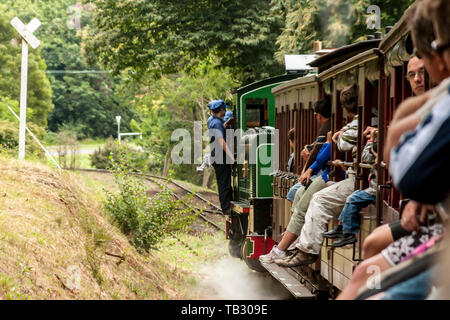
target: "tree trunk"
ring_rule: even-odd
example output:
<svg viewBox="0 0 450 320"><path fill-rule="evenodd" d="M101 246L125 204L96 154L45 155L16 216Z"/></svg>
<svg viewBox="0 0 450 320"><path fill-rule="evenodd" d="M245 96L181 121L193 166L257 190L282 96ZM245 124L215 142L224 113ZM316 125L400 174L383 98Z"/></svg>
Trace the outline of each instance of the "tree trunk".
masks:
<svg viewBox="0 0 450 320"><path fill-rule="evenodd" d="M171 160L171 147L169 146L166 153L165 157L163 173L163 177L167 177L169 169L169 167Z"/></svg>

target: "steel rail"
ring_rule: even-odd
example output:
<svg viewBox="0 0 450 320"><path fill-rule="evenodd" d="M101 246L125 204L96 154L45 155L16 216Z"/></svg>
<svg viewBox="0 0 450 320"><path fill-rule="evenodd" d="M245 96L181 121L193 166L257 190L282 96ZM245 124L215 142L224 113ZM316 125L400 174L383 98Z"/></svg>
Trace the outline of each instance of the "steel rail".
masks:
<svg viewBox="0 0 450 320"><path fill-rule="evenodd" d="M192 194L208 204L208 205L218 208L208 200L198 195L194 192L179 184L170 180L167 178L154 175L151 175L134 173L134 175L142 177L151 182L155 183L154 179L159 179L164 180L173 184L185 191ZM96 169L78 168L75 169L67 169L65 170L78 171L93 172L108 173L112 173L106 169ZM200 212L199 217L219 230L226 232L223 228L218 225L210 220ZM193 211L197 210L189 205L184 202L179 195L174 192L174 196L179 200L183 202L183 204L189 207ZM212 213L220 213L223 215L222 211L216 210L200 209L196 208L199 210Z"/></svg>

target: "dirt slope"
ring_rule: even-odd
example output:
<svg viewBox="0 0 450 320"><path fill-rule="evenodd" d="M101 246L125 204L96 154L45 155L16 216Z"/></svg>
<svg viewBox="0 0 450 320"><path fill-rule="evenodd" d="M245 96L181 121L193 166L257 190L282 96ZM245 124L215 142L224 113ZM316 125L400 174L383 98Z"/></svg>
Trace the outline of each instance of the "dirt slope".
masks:
<svg viewBox="0 0 450 320"><path fill-rule="evenodd" d="M181 299L186 298L176 290L183 278L183 272L169 265L152 255L145 256L138 254L125 237L110 221L101 210L101 204L96 193L77 174L64 172L60 174L40 164L13 160L0 157L0 298L5 299Z"/></svg>

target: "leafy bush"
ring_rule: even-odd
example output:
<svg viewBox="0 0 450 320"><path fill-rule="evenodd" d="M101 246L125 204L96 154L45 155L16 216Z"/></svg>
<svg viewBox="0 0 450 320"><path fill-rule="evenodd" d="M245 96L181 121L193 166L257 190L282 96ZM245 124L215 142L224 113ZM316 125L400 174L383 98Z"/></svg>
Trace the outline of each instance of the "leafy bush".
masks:
<svg viewBox="0 0 450 320"><path fill-rule="evenodd" d="M92 166L98 169L108 169L111 165L111 158L118 162L118 154L119 146L117 142L110 137L106 142L102 149L100 146L90 157L91 163Z"/></svg>
<svg viewBox="0 0 450 320"><path fill-rule="evenodd" d="M91 164L94 167L98 169L109 169L111 166L111 159L115 161L115 162L119 162L119 150L120 146L117 141L110 137L106 142L104 146L98 149L90 156ZM147 167L148 153L144 152L129 150L129 148L125 142L121 142L124 149L127 149L128 157L130 158L130 162L134 165L132 167L137 170L143 170Z"/></svg>
<svg viewBox="0 0 450 320"><path fill-rule="evenodd" d="M69 168L73 169L77 167L78 157L79 145L76 132L63 130L58 133L58 156L60 165L64 168Z"/></svg>
<svg viewBox="0 0 450 320"><path fill-rule="evenodd" d="M107 211L118 224L122 232L130 236L132 243L138 250L147 252L152 249L155 249L158 243L164 238L178 231L184 230L197 218L197 213L192 211L189 204L192 199L192 195L188 195L181 199L176 199L172 190L168 188L168 183L157 183L162 191L150 198L147 194L147 188L142 177L136 175L135 169L131 168L131 161L128 153L123 149L119 149L117 162L111 155L112 169L116 182L119 188L119 192L113 193L106 191L106 196L105 207Z"/></svg>
<svg viewBox="0 0 450 320"><path fill-rule="evenodd" d="M18 152L19 122L12 122L4 119L0 119L0 144L4 150L9 153L13 153ZM43 156L44 152L27 131L26 136L26 154L29 155ZM30 130L40 141L45 134L45 130L41 127L33 123L27 123L27 126Z"/></svg>
<svg viewBox="0 0 450 320"><path fill-rule="evenodd" d="M54 132L50 131L48 133L47 131L44 137L44 141L45 143L50 145L54 145L58 144L59 140L58 134Z"/></svg>

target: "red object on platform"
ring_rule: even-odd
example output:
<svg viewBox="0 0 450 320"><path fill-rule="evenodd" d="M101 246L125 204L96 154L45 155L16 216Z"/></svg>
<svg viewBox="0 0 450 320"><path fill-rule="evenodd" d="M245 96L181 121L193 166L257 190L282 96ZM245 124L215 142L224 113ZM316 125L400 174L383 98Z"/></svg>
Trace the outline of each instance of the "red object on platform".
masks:
<svg viewBox="0 0 450 320"><path fill-rule="evenodd" d="M275 243L271 237L267 237L265 241L264 236L265 235L248 235L245 240L246 242L246 249L244 253L245 255L246 256L242 258L253 259L258 259L260 255L262 255L266 254L271 251L272 247L276 244ZM264 248L264 241L265 243L265 251Z"/></svg>

